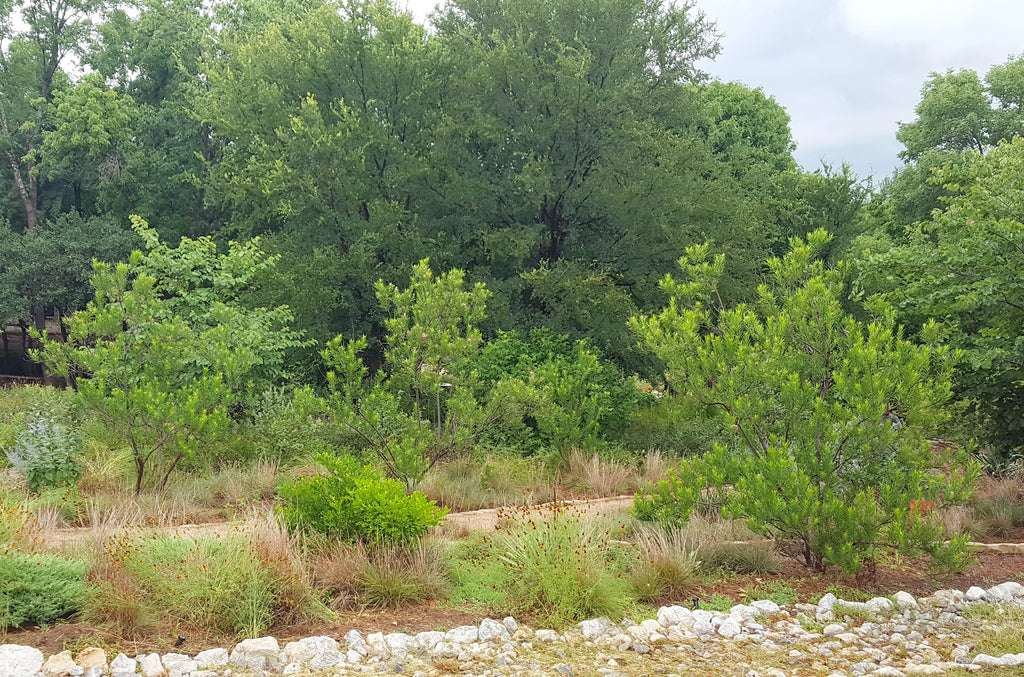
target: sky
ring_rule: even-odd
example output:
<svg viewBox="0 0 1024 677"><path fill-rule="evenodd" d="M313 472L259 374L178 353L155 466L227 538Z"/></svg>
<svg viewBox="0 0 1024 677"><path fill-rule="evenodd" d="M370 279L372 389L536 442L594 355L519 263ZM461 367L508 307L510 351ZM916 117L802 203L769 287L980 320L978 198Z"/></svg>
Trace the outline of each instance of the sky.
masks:
<svg viewBox="0 0 1024 677"><path fill-rule="evenodd" d="M717 23L723 52L713 61L701 65L714 78L762 88L788 111L796 147L796 159L804 169L817 169L823 161L837 167L846 160L861 177L873 176L877 183L902 164L897 155L902 148L895 136L898 122L912 122L922 86L930 73L969 67L983 76L990 67L1024 51L1024 0L696 0L696 7ZM425 22L436 0L400 0L420 20Z"/></svg>

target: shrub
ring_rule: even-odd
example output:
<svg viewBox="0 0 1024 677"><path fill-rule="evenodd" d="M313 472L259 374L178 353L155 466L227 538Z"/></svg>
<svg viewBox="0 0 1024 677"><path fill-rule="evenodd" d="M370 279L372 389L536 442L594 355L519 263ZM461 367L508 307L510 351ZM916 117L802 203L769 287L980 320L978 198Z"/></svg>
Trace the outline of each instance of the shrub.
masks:
<svg viewBox="0 0 1024 677"><path fill-rule="evenodd" d="M554 333L546 329L534 329L524 336L514 331L501 333L484 345L473 363L478 373L482 400L486 391L494 392L514 381L523 387L518 393L529 400L529 406L522 409L507 407L505 416L486 432L488 439L534 452L546 448L556 451L564 457L574 447L592 447L604 438L605 431L619 427L633 417L640 394L632 383L625 380L613 364L603 359L601 351L587 341L574 341L568 335Z"/></svg>
<svg viewBox="0 0 1024 677"><path fill-rule="evenodd" d="M334 538L378 544L406 543L426 533L429 528L438 524L447 512L418 492L407 495L402 482L385 478L380 471L369 466L361 466L354 458L321 453L316 458L328 474L302 478L282 484L279 490L284 518L293 529L308 529Z"/></svg>
<svg viewBox="0 0 1024 677"><path fill-rule="evenodd" d="M688 248L680 263L690 280L678 282L668 275L661 286L672 297L669 306L656 316L634 318L631 324L647 346L666 364L674 390L699 405L706 417L719 423L720 437L709 454L684 460L679 474L637 501L638 515L678 526L703 501L719 493L730 516L743 518L767 536L794 542L805 566L819 570L832 563L853 573L880 548L931 554L935 565L954 568L967 565L965 537L943 542L941 525L913 507L922 502L941 506L961 503L968 497L979 469L955 449L930 449L924 435L941 422L950 393L952 361L947 349L905 341L890 308L874 307L872 322L859 321L842 309L843 269L828 270L817 256L832 238L821 229L802 241L794 238L790 254L767 262L774 279L759 288L756 303L724 308L717 287L726 265L722 255L709 260L707 245ZM923 329L922 336L934 344L939 330L934 324Z"/></svg>
<svg viewBox="0 0 1024 677"><path fill-rule="evenodd" d="M46 624L67 616L79 610L88 598L85 576L88 566L87 562L67 559L54 555L32 555L11 551L0 551L0 614L0 628L20 627L29 624Z"/></svg>
<svg viewBox="0 0 1024 677"><path fill-rule="evenodd" d="M17 434L13 448L5 453L12 466L27 480L30 492L37 493L47 488L75 483L81 475L81 465L77 458L79 451L79 440L60 417L43 409L35 409L29 415L22 430Z"/></svg>

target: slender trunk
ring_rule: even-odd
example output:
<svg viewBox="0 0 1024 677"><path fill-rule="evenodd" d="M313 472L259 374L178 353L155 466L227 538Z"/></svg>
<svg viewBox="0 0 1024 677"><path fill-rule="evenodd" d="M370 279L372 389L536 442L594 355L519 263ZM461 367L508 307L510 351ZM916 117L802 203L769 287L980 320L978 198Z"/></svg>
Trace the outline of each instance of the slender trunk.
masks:
<svg viewBox="0 0 1024 677"><path fill-rule="evenodd" d="M28 167L28 180L27 185L23 178L21 166L19 160L13 151L9 149L4 152L11 169L16 187L26 213L27 230L34 233L37 228L38 218L37 207L38 191L37 180L31 173L32 165ZM0 100L0 132L4 137L10 137L6 115L2 100Z"/></svg>

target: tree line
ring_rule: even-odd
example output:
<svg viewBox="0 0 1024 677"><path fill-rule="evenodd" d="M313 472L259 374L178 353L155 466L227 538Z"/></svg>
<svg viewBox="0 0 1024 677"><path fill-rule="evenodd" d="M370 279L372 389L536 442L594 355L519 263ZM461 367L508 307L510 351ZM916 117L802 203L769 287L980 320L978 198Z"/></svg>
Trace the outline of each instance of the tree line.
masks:
<svg viewBox="0 0 1024 677"><path fill-rule="evenodd" d="M486 316L473 321L485 338L539 329L585 342L622 372L657 381L666 369L657 356L640 350L628 320L663 308L666 298L658 283L694 243L705 242L729 261L715 282L721 308L757 300L766 260L785 254L791 239L821 228L831 234L815 254L830 267L845 259L846 311L869 319L868 298L889 303L912 339L931 318L940 322L943 341L961 352L954 386L976 428L1007 460L1020 447L1023 354L1020 266L1024 246L1017 197L1023 145L1012 140L1024 123L1024 59L1012 57L982 77L969 70L933 74L924 85L914 121L898 126L905 166L876 186L843 167L798 168L786 109L762 90L715 80L698 66L720 51L715 25L693 4L650 0L451 0L424 26L386 0L145 1L130 5L100 0L0 0L0 174L7 189L0 196L0 321L43 329L47 312L70 316L94 297L92 259L115 265L145 247L150 268L165 243L244 248L253 237L273 263L246 277L238 268L225 277L163 270L180 287L154 290L150 301L195 297L174 310L197 333L214 328L212 298L277 314L251 330L275 351L259 381L328 384L320 352L335 336L366 337L360 352L369 374L387 362L394 305L381 304L379 285L405 285L425 258L436 271L456 269L489 291ZM130 228L133 215L153 226ZM164 257L180 264L188 251Z"/></svg>

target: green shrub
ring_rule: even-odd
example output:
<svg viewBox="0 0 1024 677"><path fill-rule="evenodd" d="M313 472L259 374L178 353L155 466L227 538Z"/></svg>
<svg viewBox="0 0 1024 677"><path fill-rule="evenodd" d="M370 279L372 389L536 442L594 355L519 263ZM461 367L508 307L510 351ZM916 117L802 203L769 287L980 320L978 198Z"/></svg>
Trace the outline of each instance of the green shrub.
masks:
<svg viewBox="0 0 1024 677"><path fill-rule="evenodd" d="M951 390L952 356L947 348L936 347L939 331L934 322L921 331L927 346L906 341L890 307L872 307L873 320L861 321L844 310L844 270L826 268L820 256L832 237L820 229L803 241L793 238L789 255L767 261L773 279L759 287L756 302L724 308L718 286L725 269L725 256L709 257L708 245L688 247L680 262L686 280L665 276L660 286L672 297L668 306L658 315L633 318L631 325L645 345L666 364L670 381L678 394L700 404L706 418L719 424L721 438L706 455L684 459L679 474L637 501L637 515L673 524L684 520L705 501L723 496L727 515L743 519L768 537L795 542L806 566L820 571L831 563L853 573L884 549L932 556L934 565L948 570L970 563L963 537L943 541L942 525L915 506L944 507L968 499L979 468L960 449L930 449L925 435L942 423Z"/></svg>
<svg viewBox="0 0 1024 677"><path fill-rule="evenodd" d="M547 448L563 453L574 447L590 448L603 438L606 431L620 427L633 417L640 394L632 383L624 379L615 365L603 359L601 351L587 341L574 341L568 335L554 333L546 329L534 329L524 336L515 331L503 332L485 344L473 363L478 373L482 399L486 390L493 389L503 381L516 380L526 385L533 398L524 415L500 421L484 434L491 441L534 452Z"/></svg>
<svg viewBox="0 0 1024 677"><path fill-rule="evenodd" d="M282 484L278 490L286 523L294 529L307 529L335 538L379 544L406 543L426 533L429 528L438 524L447 512L418 492L407 495L402 482L385 478L380 471L369 466L361 466L354 458L324 453L315 458L327 470L327 474L302 478Z"/></svg>
<svg viewBox="0 0 1024 677"><path fill-rule="evenodd" d="M53 555L34 555L10 551L0 551L0 627L5 628L19 627L30 624L47 624L78 611L88 598L85 576L88 566L85 561L71 560Z"/></svg>
<svg viewBox="0 0 1024 677"><path fill-rule="evenodd" d="M81 477L81 464L77 458L80 448L79 441L61 417L44 409L36 408L29 413L22 428L17 434L12 448L5 452L9 462L27 480L30 492L37 493L47 488L73 484Z"/></svg>

